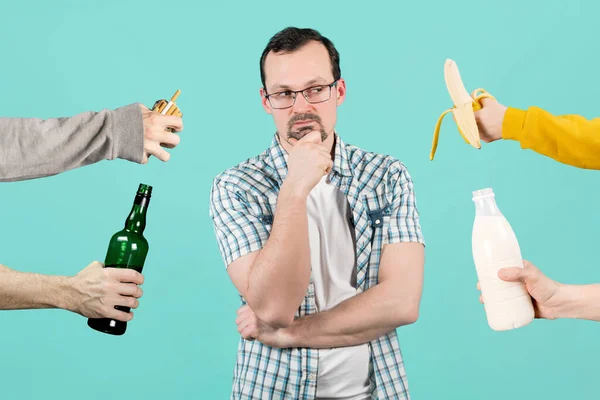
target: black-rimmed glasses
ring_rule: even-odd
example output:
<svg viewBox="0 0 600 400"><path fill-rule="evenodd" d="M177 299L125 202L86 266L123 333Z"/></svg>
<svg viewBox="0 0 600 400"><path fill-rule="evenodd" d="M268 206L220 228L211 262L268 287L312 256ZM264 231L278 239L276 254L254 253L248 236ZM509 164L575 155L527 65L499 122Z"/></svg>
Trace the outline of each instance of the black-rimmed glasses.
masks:
<svg viewBox="0 0 600 400"><path fill-rule="evenodd" d="M287 90L265 95L273 109L283 109L292 107L295 103L296 98L298 93L302 93L307 102L312 104L321 103L329 100L331 96L331 89L337 82L337 80L327 85L319 85L297 91Z"/></svg>

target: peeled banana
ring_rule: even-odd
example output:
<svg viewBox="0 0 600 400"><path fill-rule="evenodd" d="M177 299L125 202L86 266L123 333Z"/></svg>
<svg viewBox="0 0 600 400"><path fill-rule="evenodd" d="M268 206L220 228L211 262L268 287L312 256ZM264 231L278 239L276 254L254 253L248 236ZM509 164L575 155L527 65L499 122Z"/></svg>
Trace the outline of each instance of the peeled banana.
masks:
<svg viewBox="0 0 600 400"><path fill-rule="evenodd" d="M470 96L466 90L462 80L456 63L451 59L447 59L444 66L444 76L447 89L454 105L452 108L445 111L439 117L435 126L432 147L430 154L430 160L433 160L437 148L442 120L447 114L451 112L460 134L466 142L475 148L480 149L481 147L479 132L475 118L474 113L482 108L481 101L484 98L495 98L483 89L480 88L473 91Z"/></svg>

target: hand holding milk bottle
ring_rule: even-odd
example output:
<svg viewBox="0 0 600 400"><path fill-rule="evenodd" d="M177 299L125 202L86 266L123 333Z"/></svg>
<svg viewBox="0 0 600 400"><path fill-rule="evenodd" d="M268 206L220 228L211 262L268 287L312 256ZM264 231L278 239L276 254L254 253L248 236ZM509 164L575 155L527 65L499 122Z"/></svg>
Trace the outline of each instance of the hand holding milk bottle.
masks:
<svg viewBox="0 0 600 400"><path fill-rule="evenodd" d="M522 282L508 282L501 280L498 276L498 272L501 268L516 266L523 268L523 262L519 245L516 237L510 225L499 209L495 201L495 194L491 188L473 191L473 200L475 204L476 212L472 234L472 252L481 289L486 314L489 326L496 331L501 331L519 328L528 324L534 319L534 310L531 298Z"/></svg>

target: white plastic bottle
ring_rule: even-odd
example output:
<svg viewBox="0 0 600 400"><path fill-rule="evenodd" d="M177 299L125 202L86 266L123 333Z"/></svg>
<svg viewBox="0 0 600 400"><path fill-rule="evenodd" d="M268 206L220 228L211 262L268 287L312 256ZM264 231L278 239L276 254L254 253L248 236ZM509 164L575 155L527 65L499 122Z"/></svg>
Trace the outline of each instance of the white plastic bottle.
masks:
<svg viewBox="0 0 600 400"><path fill-rule="evenodd" d="M494 331L501 331L519 328L528 324L534 319L534 311L531 299L523 283L519 282L508 282L501 280L498 276L498 271L505 267L523 267L523 263L520 248L514 232L506 219L499 210L495 201L495 194L491 188L473 191L473 200L475 204L476 214L472 234L472 249L474 261L481 288L488 324Z"/></svg>

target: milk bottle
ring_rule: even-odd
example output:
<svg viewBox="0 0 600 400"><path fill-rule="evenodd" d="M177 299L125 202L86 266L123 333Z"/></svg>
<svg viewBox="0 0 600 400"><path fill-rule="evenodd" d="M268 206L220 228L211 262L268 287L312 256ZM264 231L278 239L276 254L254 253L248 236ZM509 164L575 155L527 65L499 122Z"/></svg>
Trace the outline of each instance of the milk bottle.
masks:
<svg viewBox="0 0 600 400"><path fill-rule="evenodd" d="M490 188L473 191L473 200L475 204L476 212L472 234L472 249L474 261L481 288L488 324L494 331L501 331L519 328L526 325L534 319L534 311L531 298L522 282L508 282L501 280L498 276L499 269L506 267L523 267L520 248L516 237L511 227L496 205L494 191Z"/></svg>

